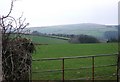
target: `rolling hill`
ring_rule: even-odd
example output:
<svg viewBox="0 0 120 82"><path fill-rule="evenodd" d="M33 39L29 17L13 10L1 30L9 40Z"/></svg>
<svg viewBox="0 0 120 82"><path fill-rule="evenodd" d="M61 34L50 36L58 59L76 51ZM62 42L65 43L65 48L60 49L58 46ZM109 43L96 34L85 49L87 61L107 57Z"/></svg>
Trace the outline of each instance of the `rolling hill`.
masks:
<svg viewBox="0 0 120 82"><path fill-rule="evenodd" d="M27 28L31 30L31 33L33 31L37 31L41 33L54 34L73 34L77 35L80 34L84 34L91 35L97 37L103 37L104 33L107 31L117 31L117 26L115 25L103 25L99 24L87 23L84 23L80 24L75 24L61 25L52 26L38 27L33 27Z"/></svg>

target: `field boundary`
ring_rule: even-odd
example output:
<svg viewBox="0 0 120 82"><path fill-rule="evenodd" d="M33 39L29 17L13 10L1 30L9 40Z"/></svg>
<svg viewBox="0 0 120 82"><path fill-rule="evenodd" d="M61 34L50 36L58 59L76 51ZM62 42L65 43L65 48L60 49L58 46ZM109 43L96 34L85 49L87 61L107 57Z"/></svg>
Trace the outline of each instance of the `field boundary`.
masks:
<svg viewBox="0 0 120 82"><path fill-rule="evenodd" d="M48 61L57 60L55 61L60 60L62 64L61 67L61 69L48 70L40 71L35 71L31 72L34 73L49 72L61 72L62 76L61 80L64 82L65 79L64 74L65 76L65 71L69 70L73 70L88 69L92 69L92 75L91 73L92 77L93 78L88 78L93 81L94 81L96 77L95 76L95 69L94 71L95 68L108 67L116 66L117 69L116 69L116 74L117 75L113 75L113 76L118 77L119 74L118 71L117 71L118 70L117 63L116 61L116 64L104 65L99 66L95 66L95 58L98 57L110 56L114 56L114 55L118 56L118 53L114 54L102 54L96 55L84 56L80 56L66 57L53 58L49 58L35 59L31 60L34 62L35 61ZM80 58L91 58L92 64L92 66L88 67L74 68L69 68L65 69L65 60L74 59L79 59ZM84 79L82 78L77 78L80 79ZM111 75L110 77L112 77Z"/></svg>

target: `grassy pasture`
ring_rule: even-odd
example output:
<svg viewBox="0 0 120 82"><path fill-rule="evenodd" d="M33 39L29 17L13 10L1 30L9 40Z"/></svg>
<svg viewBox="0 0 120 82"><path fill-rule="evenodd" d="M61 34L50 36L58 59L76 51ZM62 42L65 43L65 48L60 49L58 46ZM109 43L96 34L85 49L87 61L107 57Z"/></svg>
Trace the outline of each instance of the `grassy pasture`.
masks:
<svg viewBox="0 0 120 82"><path fill-rule="evenodd" d="M96 55L101 54L111 54L116 53L118 48L117 43L98 43L94 44L53 44L37 46L36 49L37 49L35 53L33 55L33 59L46 58L54 58L63 57L80 56ZM35 62L35 60L32 64L32 70L33 72L37 71L52 70L57 69L61 69L62 67L62 62L59 60L54 60L50 61L43 61ZM69 79L83 78L88 79L92 77L92 69L82 69L80 70L65 70L65 78L66 80ZM90 67L92 66L91 58L85 58L80 59L73 59L65 60L65 69L72 68ZM47 72L33 73L32 75L32 79L35 80L61 80L62 76L62 74L59 70L59 72ZM107 67L99 68L95 68L95 76L104 76L104 78L95 78L98 79L117 79L114 77L109 77L105 76L107 75L111 76L116 74L116 67L112 66L114 67ZM116 56L104 56L106 57L101 57L95 58L95 66L106 65L116 64Z"/></svg>
<svg viewBox="0 0 120 82"><path fill-rule="evenodd" d="M35 43L46 44L69 44L67 40L60 39L48 37L43 36L39 36L29 35L25 35L22 37L26 37L30 39Z"/></svg>

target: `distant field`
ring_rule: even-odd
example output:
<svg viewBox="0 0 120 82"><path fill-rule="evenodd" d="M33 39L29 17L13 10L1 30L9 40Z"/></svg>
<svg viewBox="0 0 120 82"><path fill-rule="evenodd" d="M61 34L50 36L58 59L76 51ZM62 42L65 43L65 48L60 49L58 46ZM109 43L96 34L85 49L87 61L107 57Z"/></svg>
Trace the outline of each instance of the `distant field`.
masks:
<svg viewBox="0 0 120 82"><path fill-rule="evenodd" d="M30 39L35 43L46 44L68 44L68 41L66 40L59 39L47 37L40 36L28 35L24 35L24 37L26 37Z"/></svg>
<svg viewBox="0 0 120 82"><path fill-rule="evenodd" d="M94 55L105 54L111 54L116 53L118 48L117 43L98 43L96 44L58 44L53 44L37 46L36 49L37 49L35 53L33 55L33 59L46 58L54 58L63 57L80 56ZM57 61L53 60L54 61L49 61L33 62L32 66L32 70L33 72L37 71L50 70L59 69L63 68L60 66L62 65L61 61ZM65 69L68 68L73 68L88 67L92 65L91 59L87 58L85 59L75 59L65 60ZM83 70L69 71L65 71L65 79L71 79L82 78L86 78L86 79L91 77L91 70L93 69L81 69ZM32 78L35 80L60 80L62 76L61 73L62 72L48 72L50 73L44 72L45 73L40 72L42 73L34 73L32 74ZM96 78L99 79L115 79L115 77L108 77L105 75L109 75L111 76L116 74L116 67L106 67L102 68L96 68L95 71L95 76L104 76L104 78ZM116 64L116 56L112 56L108 57L107 56L105 57L100 57L95 59L95 66L103 65L107 65Z"/></svg>

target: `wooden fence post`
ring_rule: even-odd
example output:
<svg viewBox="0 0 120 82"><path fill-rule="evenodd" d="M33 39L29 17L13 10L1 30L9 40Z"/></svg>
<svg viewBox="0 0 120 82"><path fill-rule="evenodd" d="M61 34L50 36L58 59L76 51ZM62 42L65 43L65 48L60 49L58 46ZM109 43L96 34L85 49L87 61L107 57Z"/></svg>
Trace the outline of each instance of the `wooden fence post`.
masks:
<svg viewBox="0 0 120 82"><path fill-rule="evenodd" d="M94 56L92 56L92 82L94 82Z"/></svg>
<svg viewBox="0 0 120 82"><path fill-rule="evenodd" d="M64 82L64 57L62 60L62 82Z"/></svg>

